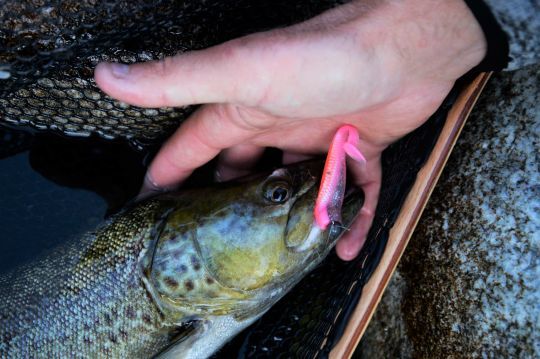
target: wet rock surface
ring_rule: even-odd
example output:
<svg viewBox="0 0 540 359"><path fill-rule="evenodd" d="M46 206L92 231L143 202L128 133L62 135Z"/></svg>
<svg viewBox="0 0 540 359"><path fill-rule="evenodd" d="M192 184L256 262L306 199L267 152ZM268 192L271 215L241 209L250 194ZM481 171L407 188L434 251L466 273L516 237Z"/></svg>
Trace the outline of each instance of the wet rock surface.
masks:
<svg viewBox="0 0 540 359"><path fill-rule="evenodd" d="M357 358L401 358L516 357L540 357L540 219L540 66L536 65L521 70L497 75L491 80L468 121L400 264L356 353Z"/></svg>

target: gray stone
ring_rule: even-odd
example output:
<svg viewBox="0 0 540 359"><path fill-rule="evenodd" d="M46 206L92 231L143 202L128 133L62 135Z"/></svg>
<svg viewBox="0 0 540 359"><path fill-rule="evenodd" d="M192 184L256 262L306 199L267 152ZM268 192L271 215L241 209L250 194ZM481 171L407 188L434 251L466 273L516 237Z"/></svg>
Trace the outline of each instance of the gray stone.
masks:
<svg viewBox="0 0 540 359"><path fill-rule="evenodd" d="M491 80L469 120L386 293L355 355L359 358L405 358L510 357L527 358L540 357L540 125L540 65L535 65L513 72L500 73Z"/></svg>

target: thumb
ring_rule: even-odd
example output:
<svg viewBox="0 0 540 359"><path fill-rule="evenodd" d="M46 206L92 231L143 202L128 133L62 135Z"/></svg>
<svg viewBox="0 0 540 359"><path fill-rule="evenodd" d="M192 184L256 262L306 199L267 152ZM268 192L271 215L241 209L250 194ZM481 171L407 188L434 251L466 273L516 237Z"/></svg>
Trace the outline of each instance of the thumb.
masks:
<svg viewBox="0 0 540 359"><path fill-rule="evenodd" d="M226 102L247 103L261 92L255 71L257 61L253 61L254 51L257 46L251 46L254 42L249 37L231 41L208 49L181 54L155 61L130 65L115 63L99 63L95 70L95 80L98 86L106 93L112 97L130 104L142 107L160 107L169 106L173 107L205 103L222 103Z"/></svg>

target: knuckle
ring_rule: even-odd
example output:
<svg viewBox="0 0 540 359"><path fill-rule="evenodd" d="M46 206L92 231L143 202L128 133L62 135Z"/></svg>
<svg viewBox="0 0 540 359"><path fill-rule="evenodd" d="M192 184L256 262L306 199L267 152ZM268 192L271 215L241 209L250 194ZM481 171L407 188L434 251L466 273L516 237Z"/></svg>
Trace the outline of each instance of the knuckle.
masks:
<svg viewBox="0 0 540 359"><path fill-rule="evenodd" d="M222 50L222 55L224 59L231 67L230 71L235 72L236 78L231 82L233 97L243 104L249 106L259 106L265 97L271 82L273 69L274 56L268 53L268 50L271 45L271 40L259 34L255 34L228 42L224 46Z"/></svg>

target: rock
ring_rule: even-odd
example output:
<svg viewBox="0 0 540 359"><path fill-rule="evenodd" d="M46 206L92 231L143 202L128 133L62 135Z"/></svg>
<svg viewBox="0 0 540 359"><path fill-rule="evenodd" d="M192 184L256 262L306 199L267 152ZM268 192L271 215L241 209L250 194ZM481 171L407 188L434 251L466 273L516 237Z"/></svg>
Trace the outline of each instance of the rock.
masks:
<svg viewBox="0 0 540 359"><path fill-rule="evenodd" d="M469 119L398 268L356 353L357 358L521 357L525 358L540 357L540 125L540 66L536 65L513 72L498 74L491 81Z"/></svg>

